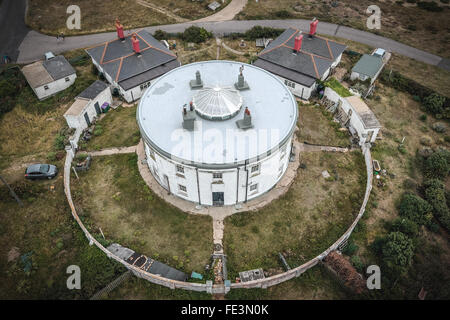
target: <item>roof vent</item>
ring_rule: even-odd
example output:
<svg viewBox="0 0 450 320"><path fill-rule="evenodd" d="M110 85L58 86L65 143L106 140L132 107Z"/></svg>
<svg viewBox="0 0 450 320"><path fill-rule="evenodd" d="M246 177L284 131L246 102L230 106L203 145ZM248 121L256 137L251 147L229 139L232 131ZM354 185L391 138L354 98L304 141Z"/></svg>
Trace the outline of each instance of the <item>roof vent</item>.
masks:
<svg viewBox="0 0 450 320"><path fill-rule="evenodd" d="M183 114L183 128L187 130L192 131L194 130L194 123L196 118L193 102L190 102L190 106L188 111L186 106L186 103L183 107L182 116Z"/></svg>
<svg viewBox="0 0 450 320"><path fill-rule="evenodd" d="M247 83L244 78L243 73L244 66L242 65L239 70L240 70L240 73L238 77L238 81L239 82L235 83L235 88L239 90L245 90L249 89L249 87Z"/></svg>
<svg viewBox="0 0 450 320"><path fill-rule="evenodd" d="M250 110L249 112L248 107L246 107L244 113L244 118L240 120L237 120L236 123L239 129L243 129L244 130L248 129L253 128L253 123L252 125Z"/></svg>
<svg viewBox="0 0 450 320"><path fill-rule="evenodd" d="M197 69L196 74L196 79L190 81L190 85L191 89L196 89L204 87L203 86L203 84L200 73Z"/></svg>

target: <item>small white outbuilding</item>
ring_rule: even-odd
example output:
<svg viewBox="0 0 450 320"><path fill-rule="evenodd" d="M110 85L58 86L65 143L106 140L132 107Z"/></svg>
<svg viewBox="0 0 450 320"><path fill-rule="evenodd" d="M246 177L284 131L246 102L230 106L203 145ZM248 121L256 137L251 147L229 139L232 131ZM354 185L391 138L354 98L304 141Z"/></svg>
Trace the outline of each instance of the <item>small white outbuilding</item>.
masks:
<svg viewBox="0 0 450 320"><path fill-rule="evenodd" d="M76 78L76 72L64 56L60 55L43 61L37 61L22 68L22 71L27 81L39 100L45 99L59 92L64 90L73 84Z"/></svg>
<svg viewBox="0 0 450 320"><path fill-rule="evenodd" d="M101 106L107 102L111 106L112 100L110 86L104 82L97 80L74 99L76 100L65 113L64 116L69 127L80 130L87 128L95 117L99 116L102 112Z"/></svg>

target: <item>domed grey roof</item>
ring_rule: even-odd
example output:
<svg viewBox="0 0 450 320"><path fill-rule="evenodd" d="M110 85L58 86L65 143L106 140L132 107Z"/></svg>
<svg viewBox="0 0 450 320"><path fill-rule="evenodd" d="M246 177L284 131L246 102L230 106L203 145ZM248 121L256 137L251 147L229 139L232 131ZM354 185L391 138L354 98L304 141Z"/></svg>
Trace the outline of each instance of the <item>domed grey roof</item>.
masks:
<svg viewBox="0 0 450 320"><path fill-rule="evenodd" d="M238 91L231 87L224 87L217 86L213 87L205 87L196 93L192 101L198 115L206 119L213 120L223 120L231 118L239 112L242 106L243 101L242 97Z"/></svg>

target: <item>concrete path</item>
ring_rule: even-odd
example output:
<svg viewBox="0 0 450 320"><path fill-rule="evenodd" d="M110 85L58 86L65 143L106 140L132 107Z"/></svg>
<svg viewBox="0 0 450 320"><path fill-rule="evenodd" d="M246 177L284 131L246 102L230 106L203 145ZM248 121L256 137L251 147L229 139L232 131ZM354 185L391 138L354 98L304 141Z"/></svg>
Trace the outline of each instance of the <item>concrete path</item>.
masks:
<svg viewBox="0 0 450 320"><path fill-rule="evenodd" d="M82 153L86 153L92 156L107 156L109 155L120 154L135 153L137 148L136 146L130 146L132 147L127 147L113 148L105 149L97 151L83 152L79 152Z"/></svg>
<svg viewBox="0 0 450 320"><path fill-rule="evenodd" d="M216 22L233 20L233 19L239 12L243 10L243 9L247 3L248 0L232 0L226 7L222 9L218 12L212 15L193 21L194 23L201 22Z"/></svg>
<svg viewBox="0 0 450 320"><path fill-rule="evenodd" d="M364 31L321 21L318 26L318 33L328 35L335 36L366 44L375 47L381 47L391 51L428 64L437 66L443 69L450 71L450 64L448 59L443 59L438 56L393 40ZM90 47L116 38L116 33L114 32L80 36L66 37L64 42L57 43L55 37L46 36L35 31L30 31L25 38L19 47L20 53L17 61L21 63L26 63L41 59L44 53L48 51L59 53L69 50ZM263 20L241 21L203 22L193 22L159 26L147 27L146 30L152 33L159 29L173 33L180 32L192 25L201 26L214 33L215 36L220 36L234 32L244 32L256 25L266 26L278 28L296 27L305 32L309 30L309 20L297 19L293 20ZM129 30L125 33L127 34L136 30Z"/></svg>
<svg viewBox="0 0 450 320"><path fill-rule="evenodd" d="M345 153L349 151L349 149L347 148L336 147L328 146L312 145L301 143L299 143L300 152L316 152L320 151L333 152L341 152Z"/></svg>

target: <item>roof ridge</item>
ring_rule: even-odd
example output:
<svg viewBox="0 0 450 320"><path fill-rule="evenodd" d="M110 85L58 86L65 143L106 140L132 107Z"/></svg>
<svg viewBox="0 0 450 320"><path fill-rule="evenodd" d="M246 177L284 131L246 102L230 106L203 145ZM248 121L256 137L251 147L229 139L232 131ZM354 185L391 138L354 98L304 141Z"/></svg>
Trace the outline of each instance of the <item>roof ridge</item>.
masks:
<svg viewBox="0 0 450 320"><path fill-rule="evenodd" d="M320 79L320 75L319 75L315 60L313 55L310 55L311 58L313 63L314 69L316 73L318 79Z"/></svg>
<svg viewBox="0 0 450 320"><path fill-rule="evenodd" d="M124 58L123 56L120 61L120 62L117 73L116 72L116 77L115 82L117 82L120 74Z"/></svg>
<svg viewBox="0 0 450 320"><path fill-rule="evenodd" d="M265 52L261 52L259 56L261 56L270 52L284 45L295 35L300 31L297 29L296 29L289 27L286 31L290 29L291 29L295 31L289 38L279 45Z"/></svg>
<svg viewBox="0 0 450 320"><path fill-rule="evenodd" d="M136 35L144 41L149 47L167 54L172 56L175 57L177 56L172 53L173 52L163 50L155 47L153 46L148 42L140 35L137 32Z"/></svg>

